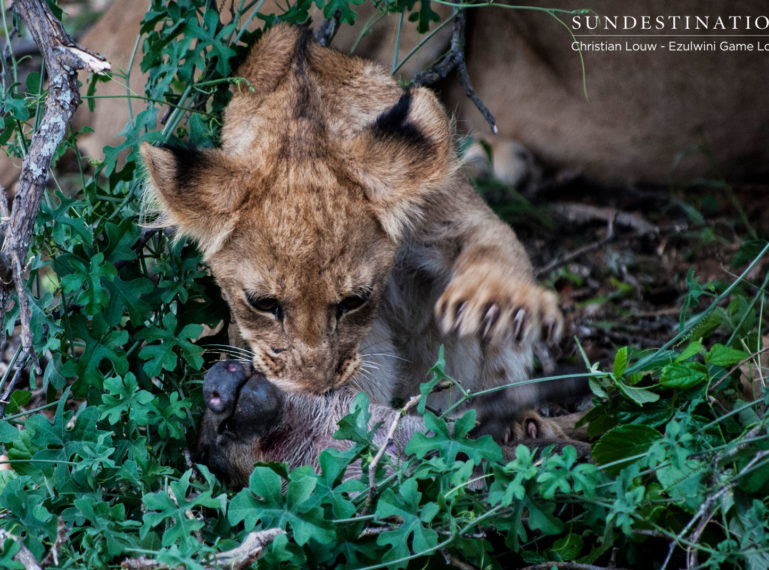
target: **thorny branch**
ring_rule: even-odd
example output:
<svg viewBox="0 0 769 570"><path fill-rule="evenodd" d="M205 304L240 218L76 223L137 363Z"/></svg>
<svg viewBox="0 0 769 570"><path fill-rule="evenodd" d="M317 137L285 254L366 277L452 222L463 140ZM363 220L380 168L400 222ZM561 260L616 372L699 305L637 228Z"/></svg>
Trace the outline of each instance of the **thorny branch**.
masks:
<svg viewBox="0 0 769 570"><path fill-rule="evenodd" d="M17 362L17 372L4 392L9 395L19 377L18 371L25 367L30 358L36 361L32 345L33 339L30 323L29 302L25 283L26 261L33 230L54 154L80 101L76 72L81 69L96 73L109 71L109 64L102 58L76 45L64 30L61 24L53 15L45 2L40 0L15 0L13 8L25 22L34 41L40 50L49 76L49 88L42 119L32 138L27 155L24 159L17 190L10 210L8 198L4 188L0 199L3 239L0 251L0 329L4 329L3 324L6 313L13 303L18 303L21 326L22 357ZM0 403L0 418L4 410L4 403Z"/></svg>
<svg viewBox="0 0 769 570"><path fill-rule="evenodd" d="M452 38L449 53L435 66L416 75L412 82L413 86L429 86L448 76L450 72L456 69L459 76L460 83L463 87L466 95L475 105L489 124L494 135L498 132L495 119L473 88L470 79L465 60L465 38L466 18L463 9L454 8L455 16L452 26Z"/></svg>

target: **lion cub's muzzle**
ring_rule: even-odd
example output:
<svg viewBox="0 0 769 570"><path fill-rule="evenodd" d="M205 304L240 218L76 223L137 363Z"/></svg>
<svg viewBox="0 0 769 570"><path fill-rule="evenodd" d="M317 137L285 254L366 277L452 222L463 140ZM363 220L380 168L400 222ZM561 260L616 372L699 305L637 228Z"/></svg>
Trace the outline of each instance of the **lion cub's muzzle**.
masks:
<svg viewBox="0 0 769 570"><path fill-rule="evenodd" d="M219 435L237 440L244 440L265 435L281 420L283 408L283 396L280 390L270 383L263 374L253 371L250 364L231 360L217 362L207 373L204 380L203 391L205 404L212 414L217 426L216 430Z"/></svg>

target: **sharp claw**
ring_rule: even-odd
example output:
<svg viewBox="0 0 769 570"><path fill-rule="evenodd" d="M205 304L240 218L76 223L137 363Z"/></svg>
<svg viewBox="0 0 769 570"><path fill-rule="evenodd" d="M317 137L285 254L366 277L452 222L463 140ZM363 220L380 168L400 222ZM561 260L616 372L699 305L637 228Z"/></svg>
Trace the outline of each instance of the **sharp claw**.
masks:
<svg viewBox="0 0 769 570"><path fill-rule="evenodd" d="M547 343L553 343L553 336L555 324L553 321L544 324L543 330L543 335Z"/></svg>
<svg viewBox="0 0 769 570"><path fill-rule="evenodd" d="M522 339L522 334L524 329L524 325L526 313L525 309L519 309L516 313L513 320L514 326L513 336L516 342L520 342Z"/></svg>
<svg viewBox="0 0 769 570"><path fill-rule="evenodd" d="M490 331L496 323L500 315L500 310L498 305L494 304L488 304L482 322L483 329L482 332L482 337L486 339Z"/></svg>
<svg viewBox="0 0 769 570"><path fill-rule="evenodd" d="M457 333L461 325L462 321L463 312L466 307L467 303L466 301L461 301L458 305L455 311L455 317L454 324L451 330L452 333Z"/></svg>
<svg viewBox="0 0 769 570"><path fill-rule="evenodd" d="M536 422L530 419L526 421L526 431L529 439L538 439L538 431Z"/></svg>

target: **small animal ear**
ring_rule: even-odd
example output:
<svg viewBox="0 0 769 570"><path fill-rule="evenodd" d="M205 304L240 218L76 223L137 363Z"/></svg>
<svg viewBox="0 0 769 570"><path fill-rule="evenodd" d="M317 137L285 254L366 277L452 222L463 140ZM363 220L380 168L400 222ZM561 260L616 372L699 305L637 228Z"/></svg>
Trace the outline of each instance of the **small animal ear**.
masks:
<svg viewBox="0 0 769 570"><path fill-rule="evenodd" d="M384 229L392 239L399 241L407 230L421 217L422 211L429 199L445 187L456 170L458 162L454 152L451 126L444 109L430 90L423 88L406 90L396 104L379 115L375 121L364 130L356 142L358 178Z"/></svg>
<svg viewBox="0 0 769 570"><path fill-rule="evenodd" d="M189 236L198 241L204 252L228 235L232 220L230 215L243 199L243 184L238 179L238 169L219 150L182 147L153 146L145 142L140 148L150 183L147 189L147 202L155 203L160 217L153 223L161 227L176 226L180 234Z"/></svg>

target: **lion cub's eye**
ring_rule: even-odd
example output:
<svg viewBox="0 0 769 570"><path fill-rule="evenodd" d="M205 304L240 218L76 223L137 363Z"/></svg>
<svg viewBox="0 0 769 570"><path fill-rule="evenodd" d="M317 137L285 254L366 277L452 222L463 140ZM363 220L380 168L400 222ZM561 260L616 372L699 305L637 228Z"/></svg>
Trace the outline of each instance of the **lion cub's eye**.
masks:
<svg viewBox="0 0 769 570"><path fill-rule="evenodd" d="M281 306L277 299L268 297L259 297L247 294L246 294L249 304L258 311L271 314L278 320L283 320L283 311Z"/></svg>
<svg viewBox="0 0 769 570"><path fill-rule="evenodd" d="M340 302L337 306L337 316L340 317L345 314L361 307L370 299L370 293L365 293L360 295L355 295L347 297Z"/></svg>

